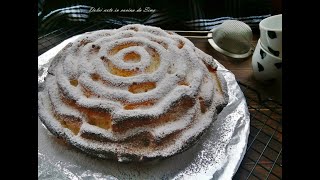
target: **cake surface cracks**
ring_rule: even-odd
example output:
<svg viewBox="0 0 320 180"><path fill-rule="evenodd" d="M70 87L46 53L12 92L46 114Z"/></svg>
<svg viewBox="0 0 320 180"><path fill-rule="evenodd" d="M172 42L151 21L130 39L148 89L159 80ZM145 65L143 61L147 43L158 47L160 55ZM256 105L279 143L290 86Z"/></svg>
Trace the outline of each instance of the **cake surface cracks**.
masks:
<svg viewBox="0 0 320 180"><path fill-rule="evenodd" d="M121 157L127 157L133 161L167 157L182 151L195 142L214 120L217 113L217 107L227 104L213 58L197 48L187 39L174 33L168 32L156 27L135 24L125 26L120 29L95 31L83 34L74 42L70 43L54 57L48 71L48 75L45 80L45 89L39 93L39 118L52 133L63 138L71 144L92 155L104 158L117 159Z"/></svg>

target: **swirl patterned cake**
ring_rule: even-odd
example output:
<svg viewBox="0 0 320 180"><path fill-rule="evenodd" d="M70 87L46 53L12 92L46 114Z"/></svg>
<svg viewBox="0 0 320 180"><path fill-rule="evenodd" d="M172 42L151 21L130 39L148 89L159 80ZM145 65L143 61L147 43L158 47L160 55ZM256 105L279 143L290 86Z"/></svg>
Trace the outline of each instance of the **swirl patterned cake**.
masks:
<svg viewBox="0 0 320 180"><path fill-rule="evenodd" d="M168 157L185 150L197 141L203 133L215 119L217 114L227 102L227 97L215 63L213 58L195 47L188 39L173 33L165 31L160 28L135 24L112 30L100 30L83 34L74 42L70 43L65 47L52 59L45 82L44 90L39 93L39 118L50 131L70 144L93 156L121 161L140 161L151 159Z"/></svg>

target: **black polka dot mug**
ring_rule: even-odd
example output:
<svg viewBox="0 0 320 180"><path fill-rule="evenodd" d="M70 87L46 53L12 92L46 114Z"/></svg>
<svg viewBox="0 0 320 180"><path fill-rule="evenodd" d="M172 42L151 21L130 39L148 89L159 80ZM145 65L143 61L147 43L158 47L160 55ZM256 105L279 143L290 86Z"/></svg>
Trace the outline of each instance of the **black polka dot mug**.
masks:
<svg viewBox="0 0 320 180"><path fill-rule="evenodd" d="M282 58L282 13L278 15L271 16L269 17L264 19L259 23L260 35L261 43L262 47L275 56L278 57Z"/></svg>
<svg viewBox="0 0 320 180"><path fill-rule="evenodd" d="M262 47L261 44L261 40L259 39L256 47L253 54L252 58L252 62L253 74L255 78L256 79L262 81L280 80L281 82L282 74L282 59L273 55Z"/></svg>

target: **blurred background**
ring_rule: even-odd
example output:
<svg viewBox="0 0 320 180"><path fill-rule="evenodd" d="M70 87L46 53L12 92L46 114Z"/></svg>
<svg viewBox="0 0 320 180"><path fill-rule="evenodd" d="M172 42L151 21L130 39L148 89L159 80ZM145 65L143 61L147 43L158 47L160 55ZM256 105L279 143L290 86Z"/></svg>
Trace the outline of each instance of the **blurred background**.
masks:
<svg viewBox="0 0 320 180"><path fill-rule="evenodd" d="M156 26L168 30L178 29L179 30L209 30L220 24L224 21L230 19L234 19L242 21L246 23L251 27L253 31L257 31L259 22L263 19L273 14L280 14L282 9L280 0L189 0L126 0L102 1L93 0L89 1L79 0L38 0L38 37L42 36L54 31L62 28L67 29L73 28L79 26L87 27L95 24L103 25L103 28L117 28L125 25L135 23Z"/></svg>

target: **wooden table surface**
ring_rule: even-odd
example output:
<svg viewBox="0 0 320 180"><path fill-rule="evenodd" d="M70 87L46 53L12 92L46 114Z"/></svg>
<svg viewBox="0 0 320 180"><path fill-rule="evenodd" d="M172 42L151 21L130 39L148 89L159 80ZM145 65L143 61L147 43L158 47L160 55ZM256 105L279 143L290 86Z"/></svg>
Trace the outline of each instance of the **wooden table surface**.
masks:
<svg viewBox="0 0 320 180"><path fill-rule="evenodd" d="M214 58L220 63L234 74L237 80L251 87L259 92L261 96L262 100L269 98L277 101L281 103L282 99L281 93L282 89L281 82L272 82L267 84L258 81L254 79L253 72L251 63L252 61L252 55L244 59L234 59L226 56L220 53L213 48L209 43L207 39L201 39L189 38L195 45L197 47ZM257 45L256 44L260 35L254 34L252 42L253 45Z"/></svg>

